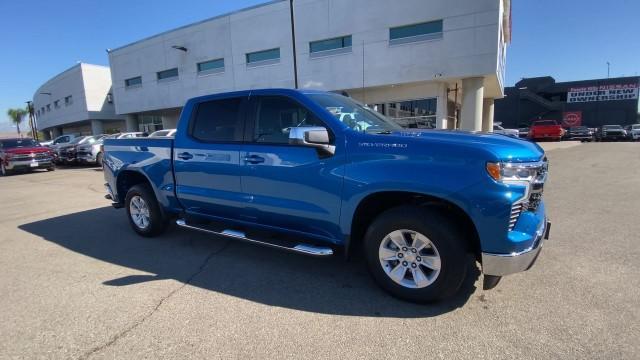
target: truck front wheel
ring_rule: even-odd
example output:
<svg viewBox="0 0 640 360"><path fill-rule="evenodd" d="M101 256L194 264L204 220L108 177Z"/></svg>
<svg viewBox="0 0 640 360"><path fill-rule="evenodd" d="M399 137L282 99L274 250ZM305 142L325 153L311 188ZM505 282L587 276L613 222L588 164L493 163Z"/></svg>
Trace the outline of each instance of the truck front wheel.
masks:
<svg viewBox="0 0 640 360"><path fill-rule="evenodd" d="M369 271L380 286L395 297L414 302L423 303L438 301L453 296L460 288L466 275L468 263L463 237L452 222L436 210L414 206L401 206L387 211L379 215L368 228L365 237L365 250Z"/></svg>
<svg viewBox="0 0 640 360"><path fill-rule="evenodd" d="M134 185L127 193L125 200L125 206L130 223L133 229L139 234L146 237L152 237L158 235L163 232L166 224L164 220L157 201L153 192L147 185Z"/></svg>

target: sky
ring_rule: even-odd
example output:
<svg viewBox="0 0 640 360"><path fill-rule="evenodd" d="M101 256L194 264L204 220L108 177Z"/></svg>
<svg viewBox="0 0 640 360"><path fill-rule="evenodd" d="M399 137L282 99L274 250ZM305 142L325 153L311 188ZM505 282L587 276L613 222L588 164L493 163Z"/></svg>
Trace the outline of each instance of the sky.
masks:
<svg viewBox="0 0 640 360"><path fill-rule="evenodd" d="M108 65L106 48L115 48L158 33L214 16L265 2L265 0L190 0L185 2L164 0L117 0L103 1L69 0L48 1L42 0L1 0L0 11L3 15L0 27L0 132L11 130L6 112L8 108L24 106L41 84L80 61L90 63ZM507 54L506 86L512 85L523 77L551 75L559 81L577 80L607 77L607 62L611 63L611 76L632 76L640 74L640 0L512 0L513 12L513 38Z"/></svg>

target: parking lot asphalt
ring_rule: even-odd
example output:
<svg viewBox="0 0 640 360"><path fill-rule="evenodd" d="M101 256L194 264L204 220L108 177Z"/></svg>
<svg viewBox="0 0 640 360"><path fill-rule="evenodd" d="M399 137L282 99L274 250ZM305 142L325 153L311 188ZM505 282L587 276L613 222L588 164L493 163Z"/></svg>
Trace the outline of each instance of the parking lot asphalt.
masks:
<svg viewBox="0 0 640 360"><path fill-rule="evenodd" d="M640 145L631 143L591 143L548 151L551 176L544 193L552 225L551 239L545 245L537 264L527 272L507 277L493 291L482 291L478 269L473 272L462 293L449 304L415 305L393 299L376 287L360 261L345 262L341 259L314 259L173 228L161 237L152 239L138 237L130 230L124 210L113 210L104 198L102 172L92 168L71 168L0 178L0 358L108 358L112 359L181 358L327 358L380 359L385 358L518 359L640 359L640 220Z"/></svg>

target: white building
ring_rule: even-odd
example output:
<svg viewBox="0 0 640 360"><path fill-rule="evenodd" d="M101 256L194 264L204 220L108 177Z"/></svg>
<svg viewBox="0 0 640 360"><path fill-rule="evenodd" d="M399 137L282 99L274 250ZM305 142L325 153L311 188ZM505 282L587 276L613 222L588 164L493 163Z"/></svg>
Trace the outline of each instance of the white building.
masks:
<svg viewBox="0 0 640 360"><path fill-rule="evenodd" d="M33 101L38 127L47 137L54 137L64 134L79 134L84 135L123 131L125 127L124 117L116 115L111 88L111 75L109 67L80 63L47 80L34 94Z"/></svg>
<svg viewBox="0 0 640 360"><path fill-rule="evenodd" d="M297 80L299 87L348 92L352 96L409 126L435 125L440 128L492 129L493 99L502 97L506 46L510 38L510 0L294 0L291 12L290 0L272 2L209 19L150 37L110 51L109 58L117 114L127 115L127 130L152 130L176 127L181 106L193 96L245 89L279 87L294 88ZM295 36L295 62L293 42Z"/></svg>

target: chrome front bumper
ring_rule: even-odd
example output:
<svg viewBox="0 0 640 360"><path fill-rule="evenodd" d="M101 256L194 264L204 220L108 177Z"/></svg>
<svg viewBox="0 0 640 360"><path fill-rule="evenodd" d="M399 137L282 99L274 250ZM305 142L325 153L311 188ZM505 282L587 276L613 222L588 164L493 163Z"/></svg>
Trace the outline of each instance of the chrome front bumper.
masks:
<svg viewBox="0 0 640 360"><path fill-rule="evenodd" d="M53 159L51 158L45 158L43 159L19 160L9 160L6 165L6 169L9 170L24 168L32 168L51 167Z"/></svg>
<svg viewBox="0 0 640 360"><path fill-rule="evenodd" d="M532 267L540 252L544 241L549 238L550 226L550 222L545 219L536 232L536 237L533 245L529 248L520 252L507 254L482 253L482 270L484 275L499 276L503 276L525 271Z"/></svg>

